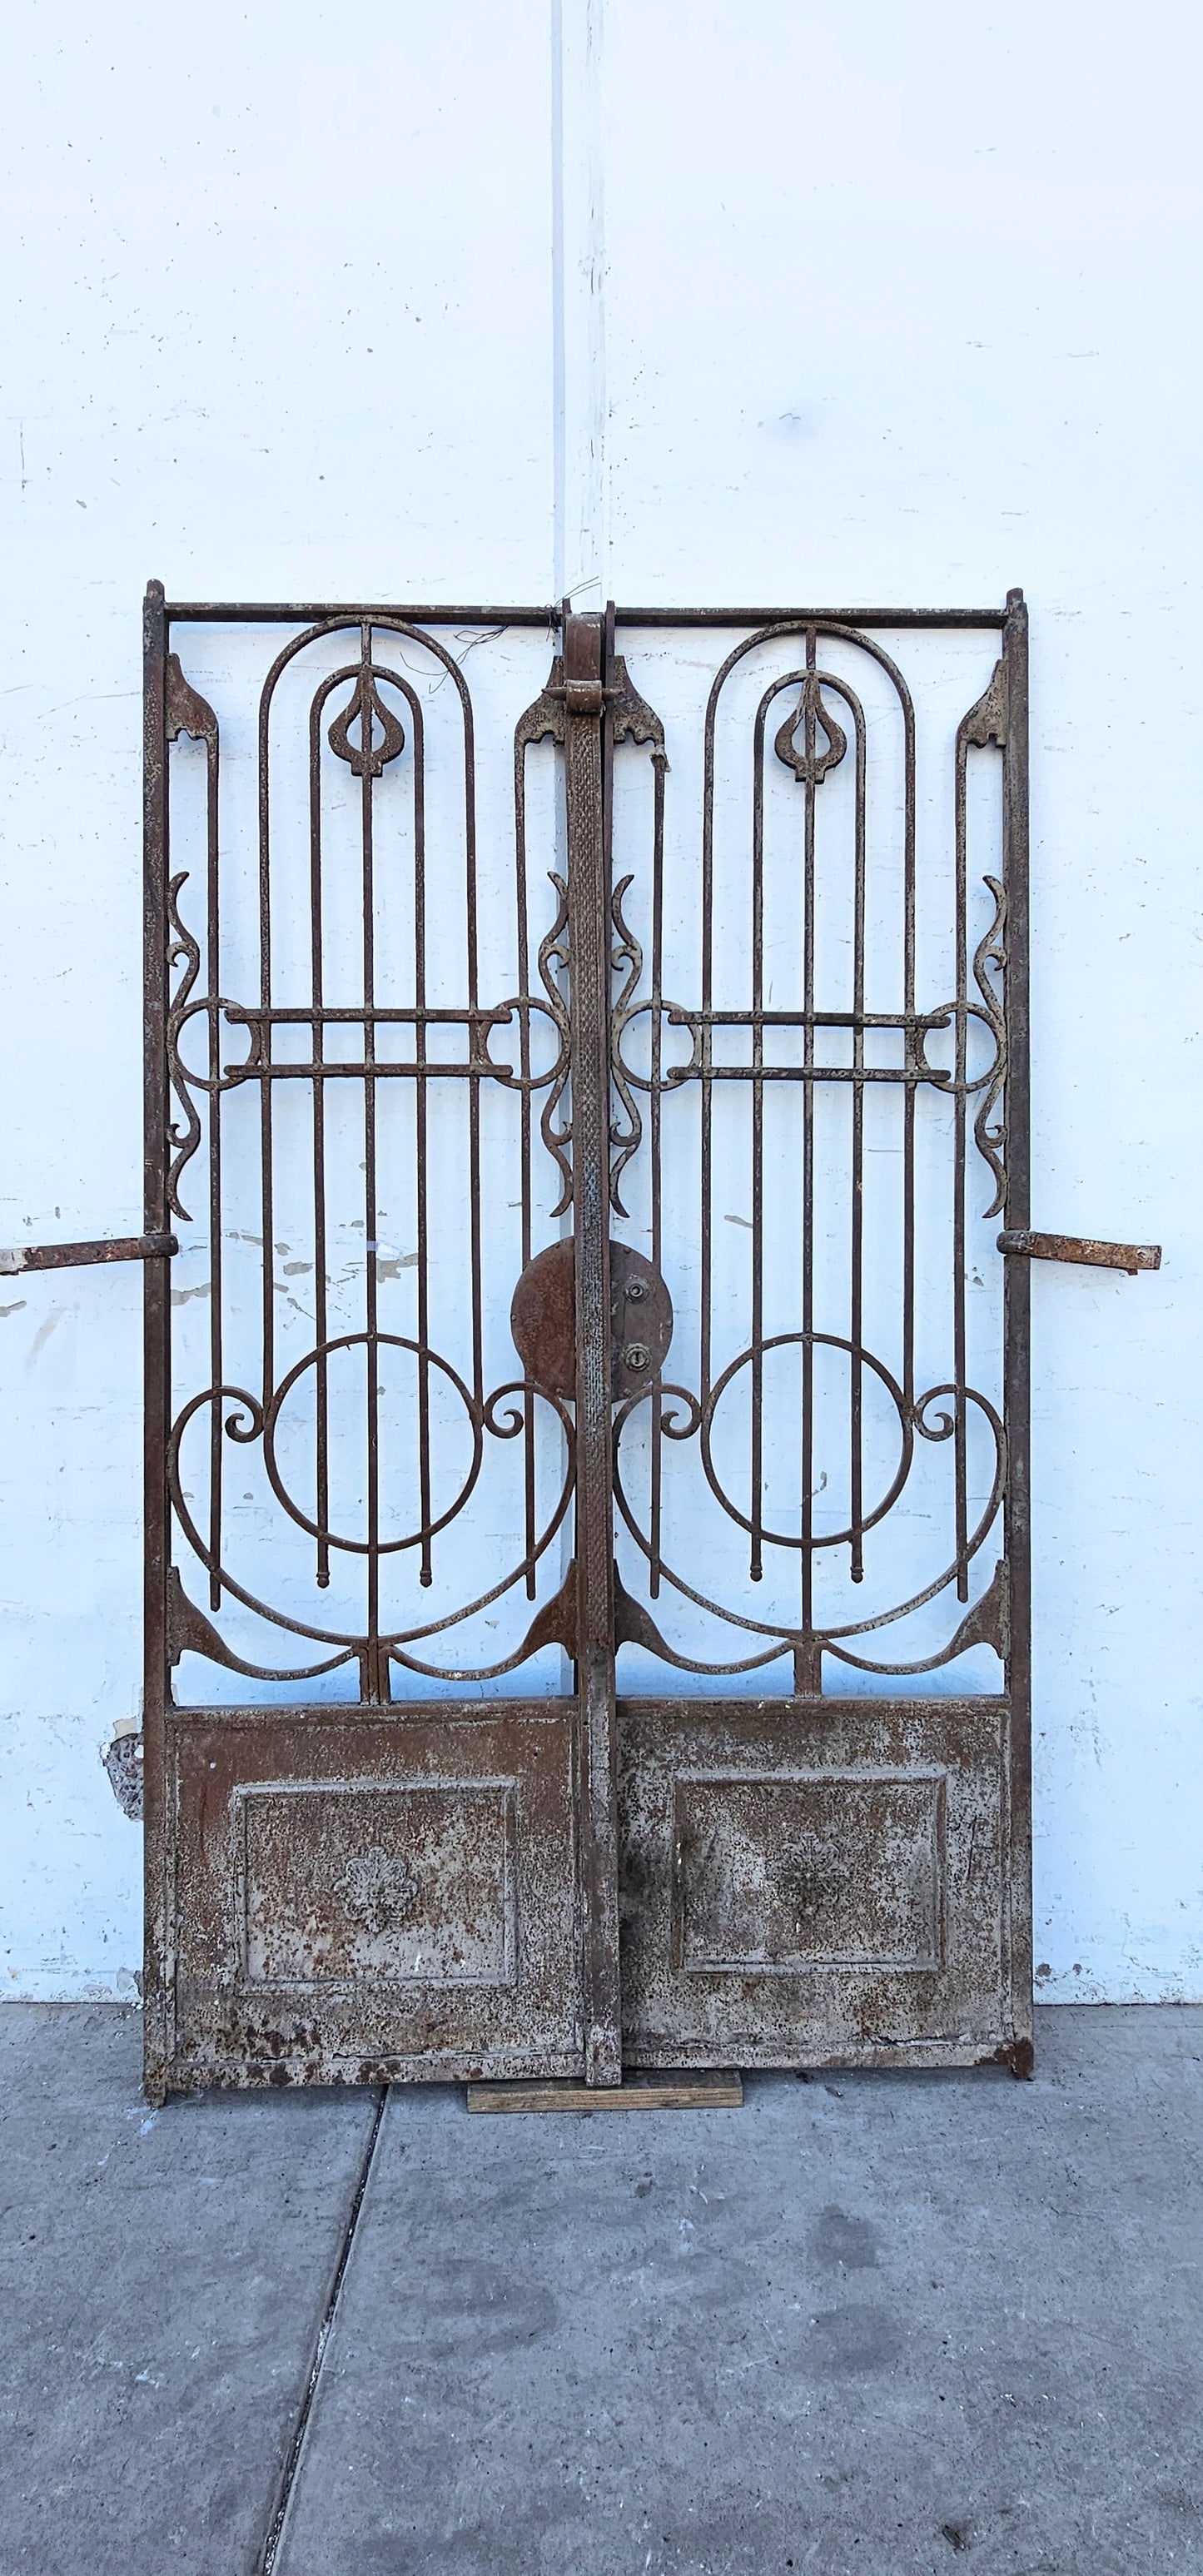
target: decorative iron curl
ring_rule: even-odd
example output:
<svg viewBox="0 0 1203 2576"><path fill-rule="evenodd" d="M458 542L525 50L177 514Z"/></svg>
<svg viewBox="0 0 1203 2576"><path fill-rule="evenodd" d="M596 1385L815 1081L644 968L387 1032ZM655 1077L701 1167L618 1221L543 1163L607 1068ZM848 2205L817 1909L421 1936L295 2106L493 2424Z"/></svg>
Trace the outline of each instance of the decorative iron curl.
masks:
<svg viewBox="0 0 1203 2576"><path fill-rule="evenodd" d="M167 1444L166 1459L168 1488L176 1514L197 1557L213 1574L221 1570L214 1565L212 1551L201 1538L185 1502L180 1473L180 1450L184 1433L198 1411L231 1400L236 1408L224 1422L225 1434L243 1446L262 1438L265 1417L263 1405L251 1391L229 1383L201 1390L185 1404L171 1428Z"/></svg>
<svg viewBox="0 0 1203 2576"><path fill-rule="evenodd" d="M561 1091L570 1074L570 1055L567 1018L562 1009L552 1011L548 1005L534 997L512 996L490 1013L480 1032L479 1066L508 1090L531 1094L559 1083ZM524 1073L510 1065L497 1065L490 1052L490 1040L493 1030L511 1026L516 1017L520 1022L524 1013L552 1020L557 1030L558 1051L554 1062L541 1073Z"/></svg>
<svg viewBox="0 0 1203 2576"><path fill-rule="evenodd" d="M662 1020L669 1029L686 1028L690 1033L691 1053L685 1063L661 1068L660 1088L667 1093L704 1072L704 1038L701 1020L684 1007L662 996L658 1004L650 998L639 1001L614 1018L612 1044L615 1080L625 1099L628 1091L650 1093L653 1088L651 1074L641 1074L629 1065L622 1053L623 1040L640 1017L651 1017L658 1009Z"/></svg>
<svg viewBox="0 0 1203 2576"><path fill-rule="evenodd" d="M526 1428L527 1414L525 1403L509 1409L503 1422L496 1417L496 1407L504 1396L517 1392L525 1392L523 1381L511 1381L493 1391L486 1401L482 1411L482 1426L490 1434L502 1440L509 1440L519 1435Z"/></svg>
<svg viewBox="0 0 1203 2576"><path fill-rule="evenodd" d="M167 1190L169 1209L184 1222L192 1221L180 1200L177 1187L184 1168L197 1151L201 1137L200 1120L188 1086L189 1079L180 1058L178 1040L184 1018L191 1015L186 1008L200 971L201 954L199 944L179 914L179 893L189 874L185 869L171 878L168 888L167 910L169 927L168 972L183 964L184 971L169 1006L167 1022L167 1049L171 1089L184 1115L184 1130L174 1118L168 1124L168 1141L174 1150L169 1168Z"/></svg>
<svg viewBox="0 0 1203 2576"><path fill-rule="evenodd" d="M664 1647L664 1659L682 1669L719 1675L754 1670L787 1651L815 1644L838 1655L839 1642L896 1624L941 1595L976 1556L997 1519L1006 1480L1007 1448L1004 1426L994 1405L976 1390L966 1386L963 1399L977 1408L991 1429L995 1453L995 1472L979 1520L969 1536L962 1556L956 1556L928 1584L902 1603L857 1621L840 1624L811 1636L787 1625L753 1618L717 1602L691 1584L660 1556L658 1560L660 1578L682 1597L723 1623L774 1641L770 1649L736 1664L696 1662ZM627 1399L616 1415L614 1445L614 1491L619 1513L639 1551L651 1563L651 1543L634 1512L622 1480L618 1452L621 1432L632 1411L655 1390L645 1390ZM926 1431L918 1418L938 1396L956 1394L954 1386L935 1386L915 1401L915 1428L929 1439L944 1441L954 1426ZM947 1646L912 1665L864 1668L913 1672L935 1669L951 1658ZM700 1425L703 1409L691 1395L687 1400L699 1418L686 1431L668 1435L687 1438ZM686 1394L682 1388L664 1388L665 1393ZM782 1544L764 1532L765 1544Z"/></svg>
<svg viewBox="0 0 1203 2576"><path fill-rule="evenodd" d="M251 1613L287 1633L339 1649L329 1662L299 1670L280 1670L243 1660L197 1608L184 1597L179 1645L258 1678L283 1682L317 1676L358 1655L361 1663L378 1653L430 1678L469 1682L488 1679L519 1667L533 1647L526 1638L510 1657L491 1665L453 1673L423 1661L403 1650L471 1620L515 1587L544 1556L564 1522L574 1487L575 1456L571 1422L557 1397L547 1395L568 1434L569 1450L562 1486L544 1526L529 1553L480 1596L437 1618L374 1638L357 1631L333 1630L290 1615L257 1596L220 1561L215 1563L187 1505L180 1476L180 1448L189 1423L202 1408L233 1398L237 1411L226 1418L226 1433L244 1444L262 1436L265 1420L263 1404L247 1389L222 1384L194 1394L178 1416L168 1439L166 1460L169 1494L179 1524L198 1562L217 1574L223 1591ZM523 1382L516 1381L513 1388L500 1387L482 1410L486 1411Z"/></svg>
<svg viewBox="0 0 1203 2576"><path fill-rule="evenodd" d="M240 1421L237 1412L226 1417L224 1428L227 1436L241 1445L251 1445L263 1436L265 1425L264 1409L260 1401L238 1390L221 1390L237 1393L240 1405L245 1407L248 1417L244 1426Z"/></svg>
<svg viewBox="0 0 1203 2576"><path fill-rule="evenodd" d="M516 1379L496 1388L484 1402L481 1415L483 1429L499 1439L509 1440L519 1435L527 1423L526 1399L532 1395L549 1405L556 1412L568 1444L570 1471L575 1455L575 1424L564 1401L550 1389L536 1385L530 1380ZM510 1408L503 1421L497 1417L497 1408L504 1397L520 1394L524 1400L521 1404Z"/></svg>
<svg viewBox="0 0 1203 2576"><path fill-rule="evenodd" d="M1006 1157L1007 1130L1005 1114L991 1127L990 1118L1005 1090L1007 1063L1005 1019L998 996L987 975L988 966L1005 975L1006 961L1005 935L1007 902L1004 886L990 874L983 880L995 900L994 919L974 953L973 971L996 1041L995 1062L987 1079L987 1088L974 1119L974 1134L977 1147L992 1172L997 1187L991 1205L983 1212L986 1221L1004 1212L1007 1198Z"/></svg>
<svg viewBox="0 0 1203 2576"><path fill-rule="evenodd" d="M934 1032L942 1032L956 1021L958 1005L951 1001L922 1016L915 1026L914 1039L917 1068L924 1079L947 1094L969 1097L997 1081L1000 1088L1003 1076L1002 1031L999 1015L994 1007L982 1009L972 1002L965 1005L965 1016L986 1028L994 1042L995 1052L989 1067L959 1084L952 1069L931 1064L926 1053L927 1038Z"/></svg>
<svg viewBox="0 0 1203 2576"><path fill-rule="evenodd" d="M640 1405L669 1396L681 1400L689 1408L684 1423L679 1422L677 1416L668 1409L661 1409L657 1426L665 1437L681 1442L697 1435L703 1421L703 1409L696 1396L684 1387L664 1380L652 1385L638 1389L626 1397L615 1410L613 1436L616 1457L622 1431L632 1412Z"/></svg>
<svg viewBox="0 0 1203 2576"><path fill-rule="evenodd" d="M611 1118L608 1138L612 1149L610 1168L610 1199L614 1211L625 1218L628 1214L620 1194L621 1174L642 1143L643 1123L621 1054L621 1037L630 1003L643 971L643 951L640 943L624 917L621 900L635 879L630 872L613 889L610 913L616 935L611 950L611 966L615 975L626 969L622 987L612 1002L610 1059L613 1086L627 1118L625 1128L617 1119Z"/></svg>
<svg viewBox="0 0 1203 2576"><path fill-rule="evenodd" d="M558 1218L572 1204L573 1180L570 1152L573 1139L572 1116L557 1124L556 1114L568 1084L570 1069L570 1028L568 1010L550 969L556 965L564 972L571 972L568 894L566 880L553 870L548 874L560 900L556 918L539 947L538 968L561 1036L561 1053L539 1121L544 1144L562 1174L563 1188L559 1202L551 1213Z"/></svg>
<svg viewBox="0 0 1203 2576"><path fill-rule="evenodd" d="M952 1437L956 1427L955 1414L941 1413L935 1426L930 1426L924 1418L928 1405L944 1394L956 1395L955 1385L942 1385L933 1388L915 1401L912 1412L913 1427L922 1438L933 1443L941 1443Z"/></svg>

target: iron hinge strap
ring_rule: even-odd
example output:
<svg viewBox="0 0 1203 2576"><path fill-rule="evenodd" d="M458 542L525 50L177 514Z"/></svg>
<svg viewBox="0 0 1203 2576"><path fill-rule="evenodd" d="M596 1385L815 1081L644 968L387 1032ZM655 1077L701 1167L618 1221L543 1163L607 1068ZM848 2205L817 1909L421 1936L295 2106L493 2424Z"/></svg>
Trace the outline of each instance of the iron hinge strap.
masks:
<svg viewBox="0 0 1203 2576"><path fill-rule="evenodd" d="M178 1239L169 1233L152 1233L138 1236L37 1246L33 1245L0 1249L0 1276L11 1276L28 1271L117 1262L169 1258L179 1251Z"/></svg>
<svg viewBox="0 0 1203 2576"><path fill-rule="evenodd" d="M1161 1267L1161 1245L1143 1245L1024 1230L1003 1230L997 1237L997 1248L1002 1254L1033 1259L1091 1265L1120 1270L1132 1275L1140 1271L1156 1271Z"/></svg>

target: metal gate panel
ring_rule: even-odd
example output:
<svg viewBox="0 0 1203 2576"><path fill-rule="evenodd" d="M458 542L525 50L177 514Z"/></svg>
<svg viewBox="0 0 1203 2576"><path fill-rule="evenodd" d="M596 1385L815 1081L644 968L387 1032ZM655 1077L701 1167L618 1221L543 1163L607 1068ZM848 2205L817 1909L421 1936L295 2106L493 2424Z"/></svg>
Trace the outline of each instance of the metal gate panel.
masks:
<svg viewBox="0 0 1203 2576"><path fill-rule="evenodd" d="M561 1240L581 1157L569 1094L568 887L555 765L565 741L565 698L547 697L548 619L511 635L477 616L443 636L403 614L329 611L174 622L152 591L147 618L148 1203L179 1229L179 1258L147 1273L147 2064L149 2085L363 2078L365 2069L424 2074L583 2071L590 2051L582 1996L595 1964L580 1913L582 1748L572 1676L578 1609L571 1536L578 1433L572 1400L528 1375L510 1337L510 1298L532 1252ZM611 2060L618 2076L616 1955L611 1957Z"/></svg>
<svg viewBox="0 0 1203 2576"><path fill-rule="evenodd" d="M624 2051L631 2065L971 2064L1000 2057L1024 2065L1023 1960L1023 1852L1015 1853L1011 1718L1005 1697L965 1699L620 1702Z"/></svg>
<svg viewBox="0 0 1203 2576"><path fill-rule="evenodd" d="M1027 1272L1004 1260L999 1227L1027 1224L1026 901L1026 629L1019 597L994 625L915 620L894 635L842 617L694 617L687 635L619 616L624 659L657 715L643 782L616 800L613 1223L646 1243L671 1295L675 1336L661 1380L625 1398L615 1421L621 1712L619 1765L624 2054L635 2065L1031 2060L1030 1913L1027 1802Z"/></svg>
<svg viewBox="0 0 1203 2576"><path fill-rule="evenodd" d="M254 2083L446 2080L501 2070L512 2076L576 2073L583 2063L574 1885L573 1749L570 1711L547 1699L490 1709L450 1704L424 1713L325 1706L295 1712L179 1710L167 1719L167 1793L174 1815L168 1985L172 2077L177 2084Z"/></svg>

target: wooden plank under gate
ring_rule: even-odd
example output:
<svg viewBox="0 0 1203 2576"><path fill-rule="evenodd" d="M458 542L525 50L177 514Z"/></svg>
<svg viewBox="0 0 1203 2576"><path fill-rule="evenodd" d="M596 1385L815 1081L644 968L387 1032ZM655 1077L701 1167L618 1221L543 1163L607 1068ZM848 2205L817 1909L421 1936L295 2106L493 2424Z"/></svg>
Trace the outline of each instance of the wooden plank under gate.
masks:
<svg viewBox="0 0 1203 2576"><path fill-rule="evenodd" d="M626 2071L621 2086L603 2087L569 2079L469 2084L466 2089L468 2111L478 2113L636 2111L743 2107L743 2091L740 2073L701 2069L690 2072L642 2076Z"/></svg>

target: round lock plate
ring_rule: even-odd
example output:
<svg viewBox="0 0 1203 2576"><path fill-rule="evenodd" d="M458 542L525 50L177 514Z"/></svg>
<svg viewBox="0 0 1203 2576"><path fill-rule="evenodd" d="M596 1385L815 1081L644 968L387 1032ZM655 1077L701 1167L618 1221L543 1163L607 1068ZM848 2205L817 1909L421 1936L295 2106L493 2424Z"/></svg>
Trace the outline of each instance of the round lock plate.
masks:
<svg viewBox="0 0 1203 2576"><path fill-rule="evenodd" d="M576 1392L575 1253L571 1238L547 1246L529 1262L516 1287L510 1309L513 1341L526 1374L538 1385L564 1400L573 1401ZM612 1355L611 1385L615 1402L645 1391L663 1364L671 1341L673 1318L669 1291L646 1257L633 1246L613 1240L610 1246Z"/></svg>

